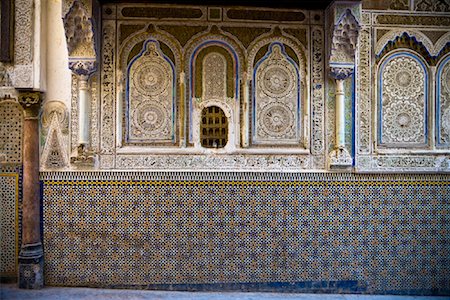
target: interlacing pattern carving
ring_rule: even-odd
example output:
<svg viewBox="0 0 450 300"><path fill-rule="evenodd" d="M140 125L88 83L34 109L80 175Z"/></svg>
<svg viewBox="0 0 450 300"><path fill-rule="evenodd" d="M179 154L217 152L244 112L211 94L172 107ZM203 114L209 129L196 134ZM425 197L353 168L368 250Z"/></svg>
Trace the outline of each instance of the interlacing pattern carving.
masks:
<svg viewBox="0 0 450 300"><path fill-rule="evenodd" d="M160 51L158 43L154 41L150 41L145 44L146 48L140 57L135 60L130 67L129 72L127 77L129 90L128 101L130 119L128 137L129 141L154 141L171 140L173 136L174 128L173 112L174 108L174 92L175 78L173 68Z"/></svg>
<svg viewBox="0 0 450 300"><path fill-rule="evenodd" d="M275 141L294 142L298 141L299 137L299 119L298 115L299 107L299 77L298 72L293 62L289 61L285 53L282 45L278 43L273 43L269 48L268 54L256 68L254 74L254 82L255 94L254 105L256 120L255 119L254 142L271 142Z"/></svg>
<svg viewBox="0 0 450 300"><path fill-rule="evenodd" d="M202 69L203 95L202 99L226 99L226 70L227 66L225 57L219 53L213 52L206 55L203 60Z"/></svg>
<svg viewBox="0 0 450 300"><path fill-rule="evenodd" d="M419 11L423 11L442 12L450 12L450 0L415 0L414 10Z"/></svg>
<svg viewBox="0 0 450 300"><path fill-rule="evenodd" d="M115 71L115 41L116 37L115 30L115 21L105 20L103 24L103 45L102 50L101 91L101 105L102 109L101 114L101 141L100 139L101 147L101 152L105 154L111 154L114 152L115 140L115 122L114 118L115 114Z"/></svg>
<svg viewBox="0 0 450 300"><path fill-rule="evenodd" d="M403 55L397 55L386 62L381 71L381 128L381 142L384 144L421 144L425 143L425 118L426 100L425 92L426 90L425 71L418 61L411 56Z"/></svg>
<svg viewBox="0 0 450 300"><path fill-rule="evenodd" d="M439 137L438 144L450 144L450 57L446 59L446 60L444 65L441 70L439 75L440 79L438 83L439 87L439 92L438 97L439 101L437 102L439 106L437 107L439 115L439 124L438 122Z"/></svg>
<svg viewBox="0 0 450 300"><path fill-rule="evenodd" d="M370 28L363 28L360 32L360 47L358 55L359 61L358 85L359 87L359 105L357 106L358 110L358 119L357 124L359 125L358 134L358 153L363 154L368 154L371 150L371 67L371 58L370 54L371 48L371 37Z"/></svg>

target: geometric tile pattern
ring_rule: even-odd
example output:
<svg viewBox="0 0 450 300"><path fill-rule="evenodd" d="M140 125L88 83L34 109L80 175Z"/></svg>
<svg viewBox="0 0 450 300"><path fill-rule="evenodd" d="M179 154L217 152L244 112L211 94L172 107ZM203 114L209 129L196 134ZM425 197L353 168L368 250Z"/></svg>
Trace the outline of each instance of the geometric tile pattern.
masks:
<svg viewBox="0 0 450 300"><path fill-rule="evenodd" d="M15 276L16 272L16 268L18 248L18 240L17 223L18 219L17 215L18 211L18 199L19 195L18 190L18 174L12 174L0 173L0 217L1 221L0 226L0 274L4 276Z"/></svg>
<svg viewBox="0 0 450 300"><path fill-rule="evenodd" d="M43 185L45 276L47 285L86 286L98 286L174 284L254 283L351 280L365 282L369 293L382 293L388 291L421 291L428 294L438 290L450 291L450 182L444 175L436 179L413 181L404 176L402 180L385 180L381 175L379 180L358 181L338 180L279 181L159 180L45 180Z"/></svg>

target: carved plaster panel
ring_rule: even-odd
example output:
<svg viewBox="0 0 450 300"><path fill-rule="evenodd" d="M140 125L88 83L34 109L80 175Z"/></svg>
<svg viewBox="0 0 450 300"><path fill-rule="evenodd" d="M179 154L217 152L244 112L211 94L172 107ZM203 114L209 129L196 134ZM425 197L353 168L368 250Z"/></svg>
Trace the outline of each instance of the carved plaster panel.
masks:
<svg viewBox="0 0 450 300"><path fill-rule="evenodd" d="M437 79L436 86L437 84L436 103L436 112L437 122L436 126L437 134L437 142L438 146L450 146L450 56L448 56L441 64L438 69Z"/></svg>
<svg viewBox="0 0 450 300"><path fill-rule="evenodd" d="M281 43L274 43L270 45L268 53L266 55L255 68L253 79L254 101L254 124L253 141L258 144L289 143L295 143L299 142L300 136L300 89L298 69L293 61L289 59Z"/></svg>
<svg viewBox="0 0 450 300"><path fill-rule="evenodd" d="M417 11L422 11L441 12L450 12L450 0L415 0L414 3L414 10Z"/></svg>
<svg viewBox="0 0 450 300"><path fill-rule="evenodd" d="M324 49L324 35L322 27L314 27L311 34L312 38L312 48L311 77L312 83L311 87L312 91L312 99L311 128L312 143L311 150L314 155L323 154L325 149L324 118L325 113L324 100L324 63L323 59Z"/></svg>
<svg viewBox="0 0 450 300"><path fill-rule="evenodd" d="M48 169L59 169L67 167L69 164L67 146L68 120L68 112L63 102L57 101L50 101L45 103L41 117L41 121L43 133L46 137L40 161L42 165L39 167L43 170Z"/></svg>
<svg viewBox="0 0 450 300"><path fill-rule="evenodd" d="M0 163L22 163L23 118L23 114L21 106L14 99L2 99L0 102Z"/></svg>
<svg viewBox="0 0 450 300"><path fill-rule="evenodd" d="M15 0L15 30L14 37L15 35L14 54L14 63L17 65L26 65L31 64L33 56L32 55L33 31L33 0ZM31 87L32 82L29 82Z"/></svg>
<svg viewBox="0 0 450 300"><path fill-rule="evenodd" d="M174 137L175 86L176 78L174 72L174 68L169 62L168 58L163 55L156 41L149 41L144 45L144 49L141 53L130 65L127 77L128 95L128 141L150 142L159 141L172 141Z"/></svg>
<svg viewBox="0 0 450 300"><path fill-rule="evenodd" d="M202 75L203 91L202 99L226 99L226 60L224 56L217 52L213 52L208 54L204 57L202 65L203 67Z"/></svg>
<svg viewBox="0 0 450 300"><path fill-rule="evenodd" d="M372 81L371 78L371 29L364 27L360 33L360 44L358 56L358 65L357 82L358 94L357 117L357 148L359 154L367 154L371 152L372 115L371 86Z"/></svg>
<svg viewBox="0 0 450 300"><path fill-rule="evenodd" d="M380 97L379 101L380 105L379 109L380 117L379 121L380 133L380 144L395 146L405 146L422 145L426 143L427 83L427 74L424 67L415 56L407 54L402 53L393 55L384 62L380 71Z"/></svg>
<svg viewBox="0 0 450 300"><path fill-rule="evenodd" d="M110 154L114 153L115 143L115 65L116 60L115 55L115 42L116 38L115 25L115 21L109 20L103 20L103 43L101 59L102 63L101 76L101 102L100 131L100 149L101 153Z"/></svg>

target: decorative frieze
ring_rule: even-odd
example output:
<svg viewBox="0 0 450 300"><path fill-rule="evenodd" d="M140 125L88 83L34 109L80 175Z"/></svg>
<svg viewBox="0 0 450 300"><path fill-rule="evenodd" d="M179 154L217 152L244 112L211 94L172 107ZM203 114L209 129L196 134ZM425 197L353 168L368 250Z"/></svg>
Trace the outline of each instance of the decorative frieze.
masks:
<svg viewBox="0 0 450 300"><path fill-rule="evenodd" d="M450 159L448 156L430 155L402 155L388 154L390 155L368 156L359 156L357 163L357 170L365 172L442 172L450 172Z"/></svg>
<svg viewBox="0 0 450 300"><path fill-rule="evenodd" d="M261 171L288 171L303 170L311 168L310 157L307 155L191 155L150 155L116 155L116 168L121 169L131 169L174 170L238 170Z"/></svg>

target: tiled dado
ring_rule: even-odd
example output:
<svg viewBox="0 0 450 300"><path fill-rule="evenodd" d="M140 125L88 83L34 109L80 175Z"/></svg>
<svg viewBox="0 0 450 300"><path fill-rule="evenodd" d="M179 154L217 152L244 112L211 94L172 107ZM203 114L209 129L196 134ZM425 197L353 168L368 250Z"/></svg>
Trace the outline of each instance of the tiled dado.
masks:
<svg viewBox="0 0 450 300"><path fill-rule="evenodd" d="M67 173L43 173L45 279L47 285L98 286L194 287L209 286L245 288L244 286L274 288L291 283L290 288L319 285L319 290L342 291L346 284L353 285L353 292L379 293L444 294L450 292L450 177L443 175L387 175L240 173Z"/></svg>

